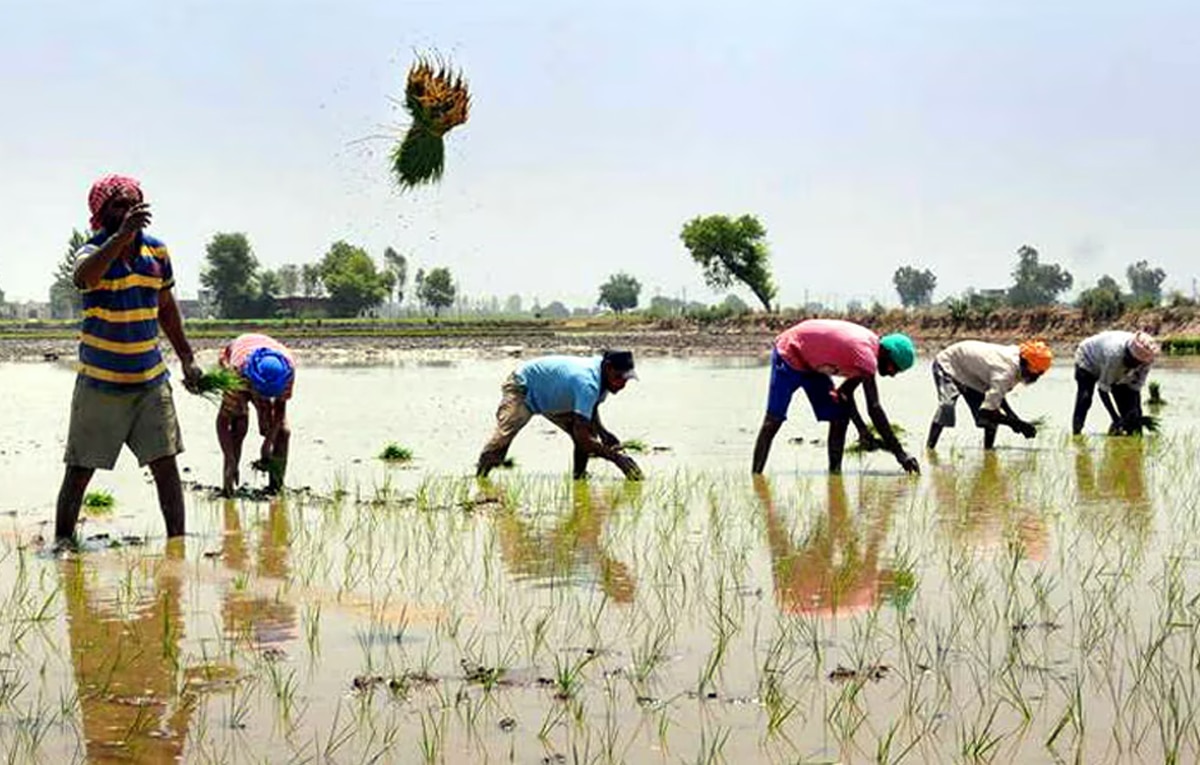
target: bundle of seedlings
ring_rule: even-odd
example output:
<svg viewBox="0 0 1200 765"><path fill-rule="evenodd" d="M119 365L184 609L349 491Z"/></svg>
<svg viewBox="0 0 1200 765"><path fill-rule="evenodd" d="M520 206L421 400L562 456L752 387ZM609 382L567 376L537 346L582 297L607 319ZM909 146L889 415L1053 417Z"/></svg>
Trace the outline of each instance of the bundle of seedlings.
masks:
<svg viewBox="0 0 1200 765"><path fill-rule="evenodd" d="M440 61L435 63L422 56L408 71L404 106L413 120L402 140L392 152L392 169L402 189L409 189L421 184L435 182L441 178L444 167L444 146L443 137L450 129L467 122L470 97L461 72L456 72Z"/></svg>
<svg viewBox="0 0 1200 765"><path fill-rule="evenodd" d="M872 423L866 423L867 438L860 437L858 441L846 447L845 452L851 454L861 454L885 450L886 445ZM904 427L898 423L890 423L893 432L899 443L901 435L906 432Z"/></svg>
<svg viewBox="0 0 1200 765"><path fill-rule="evenodd" d="M234 393L246 390L247 384L244 378L235 370L222 366L218 366L202 374L197 383L197 393L215 402L219 402L226 393Z"/></svg>

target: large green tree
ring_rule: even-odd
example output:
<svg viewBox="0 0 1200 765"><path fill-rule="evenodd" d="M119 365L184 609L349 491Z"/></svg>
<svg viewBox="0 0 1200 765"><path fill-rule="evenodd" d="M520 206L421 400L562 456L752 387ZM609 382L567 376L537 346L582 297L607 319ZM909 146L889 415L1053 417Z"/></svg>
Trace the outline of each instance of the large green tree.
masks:
<svg viewBox="0 0 1200 765"><path fill-rule="evenodd" d="M68 319L78 317L82 303L80 293L74 282L74 276L76 261L75 254L89 239L83 232L73 229L66 249L62 258L56 265L49 293L51 316L57 319Z"/></svg>
<svg viewBox="0 0 1200 765"><path fill-rule="evenodd" d="M393 281L392 274L377 269L375 264L365 250L342 241L336 241L321 261L320 268L324 287L329 296L332 315L340 317L356 317L365 310L379 306L391 292Z"/></svg>
<svg viewBox="0 0 1200 765"><path fill-rule="evenodd" d="M225 318L252 318L259 312L261 291L259 265L245 233L216 233L206 247L206 257L200 278L201 284L211 292L220 315Z"/></svg>
<svg viewBox="0 0 1200 765"><path fill-rule="evenodd" d="M384 264L386 269L392 276L396 303L400 305L403 301L407 279L407 258L389 246L384 251Z"/></svg>
<svg viewBox="0 0 1200 765"><path fill-rule="evenodd" d="M637 307L640 293L642 287L639 281L627 273L622 272L610 276L609 280L600 287L598 304L606 306L618 313Z"/></svg>
<svg viewBox="0 0 1200 765"><path fill-rule="evenodd" d="M1043 264L1039 262L1039 253L1034 247L1022 246L1017 252L1018 262L1012 273L1015 283L1008 289L1007 300L1010 305L1016 307L1029 307L1055 304L1060 293L1070 289L1073 283L1073 276L1057 264Z"/></svg>
<svg viewBox="0 0 1200 765"><path fill-rule="evenodd" d="M427 273L419 272L418 298L422 304L432 307L436 316L440 315L440 310L454 304L457 291L450 270L444 267L431 268Z"/></svg>
<svg viewBox="0 0 1200 765"><path fill-rule="evenodd" d="M735 219L722 215L712 215L705 217L696 217L683 226L680 237L694 261L702 266L706 283L714 289L727 289L736 281L748 287L766 310L771 311L771 302L776 295L769 264L769 252L765 241L766 229L753 215L743 215Z"/></svg>
<svg viewBox="0 0 1200 765"><path fill-rule="evenodd" d="M893 276L893 282L902 303L905 307L929 305L932 301L932 297L937 281L936 277L930 269L919 270L914 267L905 265L897 269Z"/></svg>
<svg viewBox="0 0 1200 765"><path fill-rule="evenodd" d="M1086 318L1095 321L1110 321L1120 317L1125 309L1125 300L1117 281L1110 276L1106 275L1098 279L1096 286L1083 291L1077 299L1077 304Z"/></svg>
<svg viewBox="0 0 1200 765"><path fill-rule="evenodd" d="M1162 284L1166 276L1165 271L1161 268L1151 268L1147 260L1141 260L1128 266L1126 273L1133 299L1137 304L1157 306L1162 300Z"/></svg>

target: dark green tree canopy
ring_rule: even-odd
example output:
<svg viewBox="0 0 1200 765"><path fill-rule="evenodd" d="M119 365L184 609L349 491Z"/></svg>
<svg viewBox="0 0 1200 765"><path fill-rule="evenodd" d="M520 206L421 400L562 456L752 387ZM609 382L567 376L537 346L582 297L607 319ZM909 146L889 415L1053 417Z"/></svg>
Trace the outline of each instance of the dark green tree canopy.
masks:
<svg viewBox="0 0 1200 765"><path fill-rule="evenodd" d="M374 262L363 249L339 240L333 244L319 265L322 281L330 300L331 313L337 317L356 317L365 310L376 307L383 302L392 289L393 278L390 273L378 271Z"/></svg>
<svg viewBox="0 0 1200 765"><path fill-rule="evenodd" d="M441 310L454 304L457 293L457 288L453 281L452 275L449 269L444 267L436 267L423 274L418 287L418 298L422 304L432 307L436 316L440 315Z"/></svg>
<svg viewBox="0 0 1200 765"><path fill-rule="evenodd" d="M1039 253L1034 247L1022 246L1017 252L1018 262L1012 273L1014 283L1008 292L1008 303L1015 307L1028 307L1054 304L1061 293L1069 289L1073 283L1073 276L1057 264L1043 264L1039 262Z"/></svg>
<svg viewBox="0 0 1200 765"><path fill-rule="evenodd" d="M768 312L772 302L776 295L769 264L769 253L765 241L766 230L754 216L743 215L735 220L721 214L695 218L684 225L680 237L695 262L702 266L706 283L713 289L727 289L736 281L748 287Z"/></svg>
<svg viewBox="0 0 1200 765"><path fill-rule="evenodd" d="M1093 321L1110 321L1120 317L1126 308L1125 298L1122 294L1119 284L1110 276L1105 275L1098 280L1096 286L1083 291L1077 301L1077 305L1085 317Z"/></svg>
<svg viewBox="0 0 1200 765"><path fill-rule="evenodd" d="M893 282L902 303L905 307L917 306L931 305L933 292L936 286L937 278L930 269L918 270L914 267L906 265L897 269L893 277Z"/></svg>
<svg viewBox="0 0 1200 765"><path fill-rule="evenodd" d="M1140 260L1128 267L1126 274L1134 301L1140 304L1157 306L1162 301L1162 284L1166 276L1165 271L1161 268L1151 268L1146 260Z"/></svg>
<svg viewBox="0 0 1200 765"><path fill-rule="evenodd" d="M244 233L216 233L206 247L206 258L201 275L201 284L210 291L221 316L227 318L250 318L256 314L260 295L259 264Z"/></svg>
<svg viewBox="0 0 1200 765"><path fill-rule="evenodd" d="M621 272L610 276L608 281L600 286L598 304L609 308L618 313L637 307L642 286L637 279L626 273Z"/></svg>

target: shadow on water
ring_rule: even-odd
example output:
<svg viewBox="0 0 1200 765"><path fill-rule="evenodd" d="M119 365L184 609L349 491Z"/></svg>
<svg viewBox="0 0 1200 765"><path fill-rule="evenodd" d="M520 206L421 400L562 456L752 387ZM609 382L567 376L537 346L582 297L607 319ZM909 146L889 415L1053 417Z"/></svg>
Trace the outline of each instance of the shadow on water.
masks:
<svg viewBox="0 0 1200 765"><path fill-rule="evenodd" d="M549 528L539 528L532 517L523 516L516 507L506 503L495 517L502 559L513 576L550 587L577 584L595 584L609 597L620 604L632 602L636 588L636 580L629 566L612 555L604 543L604 529L609 520L621 506L636 503L642 484L630 482L602 488L587 481L573 481L571 487L570 505L566 514L557 518Z"/></svg>
<svg viewBox="0 0 1200 765"><path fill-rule="evenodd" d="M182 666L180 644L184 633L181 605L183 541L172 539L162 557L145 557L137 568L127 580L125 588L101 588L92 558L74 555L59 562L66 607L68 633L88 762L174 762L182 758L191 720L200 695L190 683L205 680L221 670L211 666Z"/></svg>
<svg viewBox="0 0 1200 765"><path fill-rule="evenodd" d="M1019 543L1023 557L1033 560L1044 560L1050 545L1050 533L1039 503L1030 496L1039 486L1038 467L1038 452L1021 450L1002 454L998 451L982 451L977 465L971 468L958 463L931 462L934 495L937 505L937 515L950 540L957 545L980 549Z"/></svg>
<svg viewBox="0 0 1200 765"><path fill-rule="evenodd" d="M843 475L831 475L826 478L826 505L816 512L811 525L802 539L796 540L789 530L785 515L777 508L769 483L761 476L756 477L755 486L763 512L771 559L775 594L781 610L792 613L842 616L875 606L880 599L889 597L895 581L894 571L881 567L881 549L887 537L894 509L907 493L907 482L878 485L858 484L857 513L853 513Z"/></svg>

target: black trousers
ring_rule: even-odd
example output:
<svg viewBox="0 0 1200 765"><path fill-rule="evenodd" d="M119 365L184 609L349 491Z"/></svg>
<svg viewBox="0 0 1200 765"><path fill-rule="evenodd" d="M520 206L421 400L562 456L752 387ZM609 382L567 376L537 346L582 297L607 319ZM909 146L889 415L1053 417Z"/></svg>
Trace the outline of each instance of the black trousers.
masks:
<svg viewBox="0 0 1200 765"><path fill-rule="evenodd" d="M1082 431L1087 414L1091 407L1098 378L1081 367L1075 366L1075 379L1077 387L1073 421L1073 433L1077 434ZM1114 385L1110 390L1120 420L1131 420L1142 417L1141 396L1139 390L1128 385Z"/></svg>

